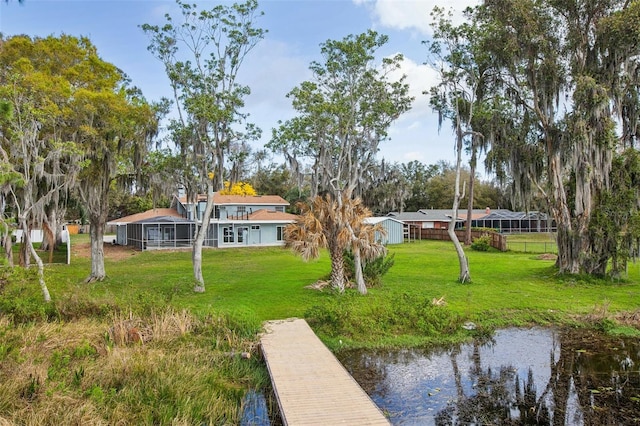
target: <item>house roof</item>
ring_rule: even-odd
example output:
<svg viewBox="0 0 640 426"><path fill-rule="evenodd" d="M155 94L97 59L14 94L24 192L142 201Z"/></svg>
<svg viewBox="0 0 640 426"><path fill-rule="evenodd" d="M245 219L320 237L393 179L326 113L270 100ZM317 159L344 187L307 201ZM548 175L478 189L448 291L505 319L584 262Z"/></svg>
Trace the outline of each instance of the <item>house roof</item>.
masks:
<svg viewBox="0 0 640 426"><path fill-rule="evenodd" d="M144 212L131 215L112 220L107 223L107 225L119 225L136 222L161 217L170 217L183 218L175 209L169 208L156 208Z"/></svg>
<svg viewBox="0 0 640 426"><path fill-rule="evenodd" d="M264 209L260 209L252 213L248 216L248 220L255 221L296 221L299 217L296 215L284 212L279 212L271 210Z"/></svg>
<svg viewBox="0 0 640 426"><path fill-rule="evenodd" d="M389 221L396 222L402 224L402 221L399 220L392 217L369 217L364 219L365 223L374 225L385 221Z"/></svg>
<svg viewBox="0 0 640 426"><path fill-rule="evenodd" d="M128 222L130 223L143 224L148 223L152 224L161 223L189 223L193 224L194 221L182 217L168 216L161 216L157 217L153 217L133 222Z"/></svg>
<svg viewBox="0 0 640 426"><path fill-rule="evenodd" d="M421 209L416 212L405 212L401 213L395 212L390 212L388 216L407 222L449 222L451 219L452 209ZM472 209L472 220L493 219L514 219L525 218L526 214L519 212L512 212L506 209L499 209L495 210L485 209ZM458 209L458 221L465 220L467 215L467 209Z"/></svg>
<svg viewBox="0 0 640 426"><path fill-rule="evenodd" d="M421 210L417 212L402 212L404 213L393 212L389 213L389 216L401 221L406 222L451 222L451 209L448 210ZM458 220L462 220L459 212L459 216Z"/></svg>
<svg viewBox="0 0 640 426"><path fill-rule="evenodd" d="M261 195L257 196L235 195L222 195L216 191L214 194L214 204L219 205L282 205L287 206L291 204L281 197L276 195ZM207 197L204 193L197 196L197 201L206 201ZM186 195L182 197L178 197L178 199L183 205L187 203Z"/></svg>

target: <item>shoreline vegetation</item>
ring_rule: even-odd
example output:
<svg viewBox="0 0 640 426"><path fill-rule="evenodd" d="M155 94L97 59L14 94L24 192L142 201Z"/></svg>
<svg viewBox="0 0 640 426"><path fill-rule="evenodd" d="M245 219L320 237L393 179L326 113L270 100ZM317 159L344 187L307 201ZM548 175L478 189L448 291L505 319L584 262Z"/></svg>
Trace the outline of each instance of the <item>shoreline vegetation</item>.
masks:
<svg viewBox="0 0 640 426"><path fill-rule="evenodd" d="M367 297L350 288L342 296L326 289L322 291L305 288L329 275L329 256L325 254L317 261L306 263L283 248L205 250L203 272L207 287L206 294L193 294L189 251L134 252L124 247L105 246L107 280L90 284L82 283L91 262L86 252L87 236L73 236L71 265L49 265L45 272L53 301L44 304L33 270L0 269L0 381L4 384L0 397L0 424L238 424L244 394L251 389L269 392L269 378L257 345L263 320L303 317L333 352L351 348L408 347L461 342L479 334L489 334L501 327L543 325L597 328L605 332L640 335L640 264L630 264L626 278L617 281L556 275L553 257L538 253L498 252L467 251L474 280L469 285L456 282L457 266L454 247L447 242L423 241L388 247L396 262L379 286L371 288Z"/></svg>

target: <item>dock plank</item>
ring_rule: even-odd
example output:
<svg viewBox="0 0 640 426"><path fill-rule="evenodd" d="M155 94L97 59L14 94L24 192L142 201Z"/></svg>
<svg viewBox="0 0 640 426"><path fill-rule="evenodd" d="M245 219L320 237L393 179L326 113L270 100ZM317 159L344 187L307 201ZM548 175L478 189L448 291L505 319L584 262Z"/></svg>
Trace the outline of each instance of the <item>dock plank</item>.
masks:
<svg viewBox="0 0 640 426"><path fill-rule="evenodd" d="M280 408L283 424L290 426L327 425L391 425L387 419L359 385L315 334L304 319L288 319L290 320L272 321L265 323L265 332L261 337L261 347L271 378L273 387Z"/></svg>

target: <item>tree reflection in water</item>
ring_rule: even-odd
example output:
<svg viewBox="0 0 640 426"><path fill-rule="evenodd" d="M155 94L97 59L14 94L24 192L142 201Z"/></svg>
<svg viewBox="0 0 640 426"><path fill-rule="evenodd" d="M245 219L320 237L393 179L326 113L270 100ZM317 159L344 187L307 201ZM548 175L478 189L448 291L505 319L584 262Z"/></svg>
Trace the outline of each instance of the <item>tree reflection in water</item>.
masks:
<svg viewBox="0 0 640 426"><path fill-rule="evenodd" d="M345 366L379 406L390 415L390 419L394 424L477 425L617 425L640 424L640 346L638 339L612 338L583 330L511 329L498 331L490 341L475 341L471 344L425 351L410 350L375 352L345 352L338 355Z"/></svg>

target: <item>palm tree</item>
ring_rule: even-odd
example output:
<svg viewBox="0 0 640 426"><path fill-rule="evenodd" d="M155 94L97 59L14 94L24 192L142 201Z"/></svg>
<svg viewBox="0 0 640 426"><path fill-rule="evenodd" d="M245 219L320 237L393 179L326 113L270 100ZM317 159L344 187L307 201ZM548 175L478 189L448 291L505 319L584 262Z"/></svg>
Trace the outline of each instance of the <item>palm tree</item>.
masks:
<svg viewBox="0 0 640 426"><path fill-rule="evenodd" d="M309 204L299 203L298 206L301 212L301 218L295 223L285 227L285 239L287 246L301 255L304 260L319 258L320 248L328 248L331 260L331 276L330 280L332 288L336 289L340 292L344 292L345 285L344 262L344 252L350 240L350 236L343 224L341 215L336 202L330 198L330 194L323 196L315 196Z"/></svg>
<svg viewBox="0 0 640 426"><path fill-rule="evenodd" d="M386 254L386 248L377 240L375 236L386 233L380 224L372 225L365 222L366 218L371 216L371 211L364 206L361 199L357 198L348 202L343 201L342 206L343 217L345 218L345 224L351 235L351 242L350 247L353 253L354 263L355 277L358 290L363 295L367 293L367 290L363 275L364 262L377 258Z"/></svg>
<svg viewBox="0 0 640 426"><path fill-rule="evenodd" d="M376 232L381 232L381 228L368 225L363 220L372 214L362 203L360 199L352 200L345 196L338 200L333 199L327 194L323 196L316 196L308 203L298 203L301 212L300 219L285 228L285 239L287 246L300 255L305 260L319 258L320 248L327 248L330 254L331 262L331 286L340 292L344 292L345 286L345 271L344 252L349 249L353 250L358 289L362 294L366 294L366 286L362 274L362 259L366 260L375 258L385 253L386 249L380 243L375 241Z"/></svg>

